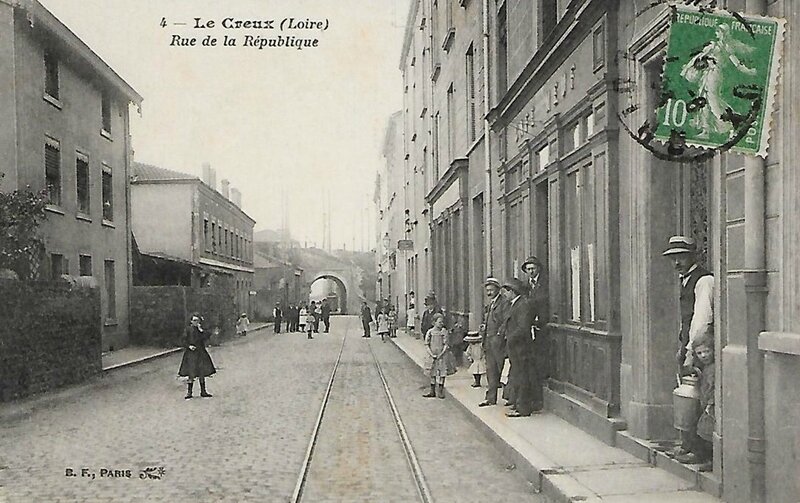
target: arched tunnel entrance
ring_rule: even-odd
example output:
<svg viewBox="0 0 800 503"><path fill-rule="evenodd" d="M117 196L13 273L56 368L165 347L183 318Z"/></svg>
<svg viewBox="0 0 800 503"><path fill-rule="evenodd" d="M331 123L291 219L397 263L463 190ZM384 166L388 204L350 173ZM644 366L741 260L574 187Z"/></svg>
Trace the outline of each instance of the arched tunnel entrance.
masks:
<svg viewBox="0 0 800 503"><path fill-rule="evenodd" d="M328 298L328 302L331 307L333 312L340 314L347 314L347 289L343 281L339 278L333 275L327 274L321 274L314 279L311 283L309 296L310 300L317 301Z"/></svg>

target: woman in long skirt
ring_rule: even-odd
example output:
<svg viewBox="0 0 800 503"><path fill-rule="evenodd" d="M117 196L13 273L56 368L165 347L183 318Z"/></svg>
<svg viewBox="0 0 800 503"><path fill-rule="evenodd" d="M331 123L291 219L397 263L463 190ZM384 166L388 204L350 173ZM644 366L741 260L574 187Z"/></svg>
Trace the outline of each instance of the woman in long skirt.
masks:
<svg viewBox="0 0 800 503"><path fill-rule="evenodd" d="M214 374L216 370L209 354L206 349L206 345L209 335L202 328L200 315L196 313L192 315L190 325L186 330L184 340L184 345L185 349L178 374L180 376L188 378L187 393L184 399L191 399L193 396L193 386L195 378L199 378L201 392L200 397L213 397L206 391L205 382L205 378Z"/></svg>
<svg viewBox="0 0 800 503"><path fill-rule="evenodd" d="M429 375L431 382L430 392L422 396L430 399L438 396L438 398L445 398L444 391L445 380L446 376L451 375L455 373L455 365L452 354L447 343L448 336L448 332L444 325L444 317L440 312L433 316L433 327L425 334L425 343L428 354L426 365L427 373Z"/></svg>

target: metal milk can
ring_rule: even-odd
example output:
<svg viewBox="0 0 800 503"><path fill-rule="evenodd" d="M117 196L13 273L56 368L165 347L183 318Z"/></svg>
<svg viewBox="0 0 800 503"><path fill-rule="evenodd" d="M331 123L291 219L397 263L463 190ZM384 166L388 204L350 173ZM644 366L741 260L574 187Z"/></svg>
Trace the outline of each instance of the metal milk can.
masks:
<svg viewBox="0 0 800 503"><path fill-rule="evenodd" d="M683 431L691 431L695 429L700 413L699 388L699 380L697 376L682 376L680 385L674 389L673 394L674 427L678 430Z"/></svg>

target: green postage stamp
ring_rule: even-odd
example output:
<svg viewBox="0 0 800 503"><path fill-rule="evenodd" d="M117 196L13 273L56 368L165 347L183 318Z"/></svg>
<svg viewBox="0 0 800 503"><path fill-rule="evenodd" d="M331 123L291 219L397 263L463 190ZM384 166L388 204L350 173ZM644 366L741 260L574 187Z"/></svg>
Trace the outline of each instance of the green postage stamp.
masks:
<svg viewBox="0 0 800 503"><path fill-rule="evenodd" d="M779 72L785 22L781 19L740 15L722 11L712 11L673 6L667 51L662 76L662 91L656 114L658 122L654 138L667 142L682 141L688 146L724 150L729 149L733 152L765 157L767 153L772 111Z"/></svg>

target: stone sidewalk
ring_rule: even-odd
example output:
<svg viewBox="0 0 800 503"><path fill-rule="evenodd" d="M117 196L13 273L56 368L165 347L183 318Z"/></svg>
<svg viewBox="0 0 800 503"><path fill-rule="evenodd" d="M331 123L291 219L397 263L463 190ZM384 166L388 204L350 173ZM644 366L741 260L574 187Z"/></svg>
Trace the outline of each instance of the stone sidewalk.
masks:
<svg viewBox="0 0 800 503"><path fill-rule="evenodd" d="M547 412L524 418L507 418L504 413L510 409L501 405L480 408L476 405L483 400L485 388L472 388L473 377L463 368L447 380L448 393L486 433L495 438L508 455L517 462L517 469L528 471L531 478L539 481L539 489L549 500L563 502L598 502L611 503L634 502L665 503L670 502L693 503L718 502L722 500L695 490L693 484L634 456L621 449L610 446L554 415ZM399 332L397 338L391 339L417 366L423 367L426 351L422 341Z"/></svg>
<svg viewBox="0 0 800 503"><path fill-rule="evenodd" d="M140 363L171 354L183 350L179 347L168 349L155 347L143 346L129 346L112 352L107 352L102 355L102 368L104 372ZM254 332L272 326L272 323L252 322L248 332Z"/></svg>

